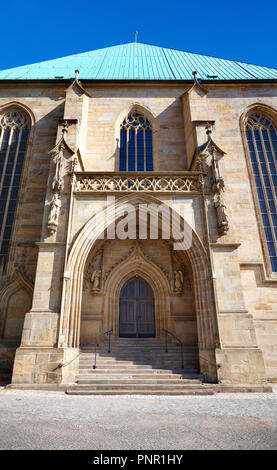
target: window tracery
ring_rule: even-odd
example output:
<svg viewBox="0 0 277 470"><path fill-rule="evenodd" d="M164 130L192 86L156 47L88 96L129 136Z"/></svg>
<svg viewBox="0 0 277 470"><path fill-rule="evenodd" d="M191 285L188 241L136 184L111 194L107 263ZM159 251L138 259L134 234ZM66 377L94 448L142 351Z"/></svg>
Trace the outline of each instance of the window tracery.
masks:
<svg viewBox="0 0 277 470"><path fill-rule="evenodd" d="M8 109L0 118L0 261L6 263L8 255L13 224L19 189L22 170L29 132L29 123L27 117L22 113L16 109Z"/></svg>
<svg viewBox="0 0 277 470"><path fill-rule="evenodd" d="M136 112L131 112L121 125L120 132L120 171L153 171L152 131L152 127L149 121L142 115Z"/></svg>
<svg viewBox="0 0 277 470"><path fill-rule="evenodd" d="M276 126L270 119L260 114L256 113L248 117L245 130L252 170L256 188L256 192L260 210L263 227L265 243L265 249L270 261L271 268L273 272L277 272L277 137Z"/></svg>

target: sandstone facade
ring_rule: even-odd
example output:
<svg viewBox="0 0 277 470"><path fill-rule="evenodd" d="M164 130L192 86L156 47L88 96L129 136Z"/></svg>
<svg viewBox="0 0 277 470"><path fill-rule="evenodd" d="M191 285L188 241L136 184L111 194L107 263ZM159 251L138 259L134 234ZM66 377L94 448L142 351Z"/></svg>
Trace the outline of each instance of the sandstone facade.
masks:
<svg viewBox="0 0 277 470"><path fill-rule="evenodd" d="M14 386L56 385L62 387L74 382L78 369L78 355L80 344L93 344L101 339L105 331L112 329L114 338L119 335L119 296L124 283L133 276L138 275L147 281L154 294L155 335L163 337L165 328L174 333L187 345L199 345L200 371L206 379L227 387L245 386L256 390L277 379L277 275L271 271L263 250L264 241L261 234L244 138L244 122L249 113L263 113L277 123L277 88L275 84L207 84L204 89L195 79L194 84L123 84L79 82L77 78L73 84L42 83L0 85L0 114L13 107L26 114L30 122L30 134L24 165L7 267L2 274L0 296L0 368L13 368L12 381ZM159 231L159 240L113 239L101 238L96 221L97 214L105 214L105 230L122 217L125 203L131 203L138 212L140 204L153 203L174 209L178 204L185 208L184 214L185 224L191 228L191 246L186 250L173 250L173 239L163 240ZM151 122L153 131L153 180L183 177L187 186L181 190L158 186L150 192L118 188L118 180L131 175L119 173L119 143L121 123L131 110L141 113ZM224 200L228 217L228 230L220 232L220 221L214 204L212 151L216 156L225 185ZM49 230L49 218L58 154L63 159L62 174L61 205L55 230ZM174 283L174 271L183 273L182 287L179 292ZM100 271L99 285L92 289L91 277L96 270ZM106 195L115 197L116 215L110 210ZM94 181L100 176L109 181L102 191ZM139 175L132 174L136 185ZM66 367L57 367L66 362L71 363Z"/></svg>

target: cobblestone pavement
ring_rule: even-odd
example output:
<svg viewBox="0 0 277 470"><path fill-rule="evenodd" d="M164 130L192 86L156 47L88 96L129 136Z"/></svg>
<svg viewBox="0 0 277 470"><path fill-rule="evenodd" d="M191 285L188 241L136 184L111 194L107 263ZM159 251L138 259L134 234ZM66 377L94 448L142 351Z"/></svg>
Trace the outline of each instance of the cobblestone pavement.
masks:
<svg viewBox="0 0 277 470"><path fill-rule="evenodd" d="M220 394L212 396L186 396L182 397L152 396L69 396L61 392L24 391L0 389L0 449L64 449L121 450L134 449L140 450L232 449L277 449L277 388L273 394Z"/></svg>

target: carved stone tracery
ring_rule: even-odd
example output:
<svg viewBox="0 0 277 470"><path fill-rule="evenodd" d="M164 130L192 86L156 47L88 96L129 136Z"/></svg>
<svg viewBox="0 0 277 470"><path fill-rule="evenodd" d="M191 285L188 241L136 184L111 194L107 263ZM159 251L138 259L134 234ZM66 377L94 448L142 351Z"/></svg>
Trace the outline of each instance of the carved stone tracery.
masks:
<svg viewBox="0 0 277 470"><path fill-rule="evenodd" d="M26 116L22 113L18 111L15 109L11 109L11 110L7 112L2 116L0 126L6 128L11 128L16 129L14 128L24 129L28 128L28 120Z"/></svg>
<svg viewBox="0 0 277 470"><path fill-rule="evenodd" d="M131 172L121 175L115 174L111 176L104 174L99 175L93 174L76 174L75 192L83 192L87 191L92 192L121 192L125 191L130 192L136 191L153 192L199 192L201 187L200 175L190 174L174 175L165 175L148 172L147 175L143 174L133 174Z"/></svg>
<svg viewBox="0 0 277 470"><path fill-rule="evenodd" d="M32 287L33 287L34 282L32 274L28 266L27 260L25 251L23 252L20 259L19 263L16 264L13 269L8 275L4 275L0 276L0 291L14 282L18 279L22 279Z"/></svg>

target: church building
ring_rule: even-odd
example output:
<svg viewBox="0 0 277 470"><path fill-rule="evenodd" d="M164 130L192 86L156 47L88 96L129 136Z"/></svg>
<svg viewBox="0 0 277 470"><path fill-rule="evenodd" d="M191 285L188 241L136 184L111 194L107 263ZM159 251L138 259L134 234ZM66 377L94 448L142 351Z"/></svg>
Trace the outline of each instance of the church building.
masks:
<svg viewBox="0 0 277 470"><path fill-rule="evenodd" d="M228 391L271 391L271 384L277 381L277 69L134 42L0 71L0 377L13 388L63 390L71 394L209 394Z"/></svg>

